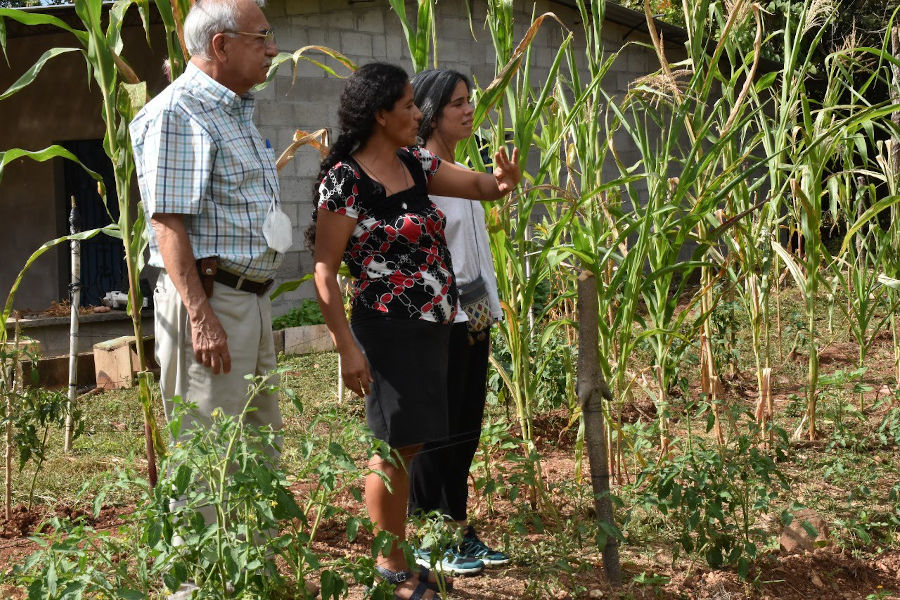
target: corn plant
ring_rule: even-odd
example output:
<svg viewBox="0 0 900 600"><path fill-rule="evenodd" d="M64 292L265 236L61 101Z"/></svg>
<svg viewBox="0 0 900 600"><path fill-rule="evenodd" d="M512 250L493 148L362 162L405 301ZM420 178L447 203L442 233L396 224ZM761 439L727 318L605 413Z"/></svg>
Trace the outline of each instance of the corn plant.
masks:
<svg viewBox="0 0 900 600"><path fill-rule="evenodd" d="M858 345L857 369L862 369L869 351L876 337L893 317L898 301L890 286L883 285L881 279L889 272L891 277L896 276L896 225L892 222L885 228L879 218L888 207L892 212L897 201L893 184L894 178L884 146L874 139L878 129L891 129L885 124L875 120L859 128L842 148L841 161L844 169L829 180L829 192L832 199L831 213L851 225L838 255L832 265L833 281L846 292L848 303L840 305L847 319L851 335ZM834 54L835 68L854 73L868 72L869 76L856 85L857 102L866 106L866 91L872 84L890 81L881 64L893 58L886 51L886 38L884 47L867 51L845 48ZM864 411L864 395L859 393L859 411ZM878 189L887 189L888 194L879 198ZM873 69L868 63L877 60L879 64ZM870 150L876 151L870 159Z"/></svg>
<svg viewBox="0 0 900 600"><path fill-rule="evenodd" d="M848 171L857 167L843 151L848 146L855 146L860 134L892 111L892 107L883 105L869 106L859 102L843 103L845 92L855 90L851 72L843 67L840 53L831 54L826 61L824 73L826 81L821 101L813 102L806 85L811 70L808 50L800 41L805 32L831 16L818 14L815 9L822 5L811 3L805 6L795 25L789 18L785 30L785 82L781 101L777 103L778 122L772 123L770 130L784 136L777 144L789 167L786 181L783 174L779 175L781 185L772 187L790 195L787 208L803 240L803 253L791 253L779 243L773 243L773 247L792 275L803 297L806 317L808 361L806 422L809 439L815 439L818 371L818 344L816 338L817 295L822 277L820 269L830 265L832 258L822 241L822 215L828 198L832 199L831 206L838 206L842 201L841 196L849 187L840 185L840 176L829 171L833 165L843 162ZM812 37L813 46L821 40L820 28Z"/></svg>
<svg viewBox="0 0 900 600"><path fill-rule="evenodd" d="M430 51L434 52L431 56L433 67L437 68L438 62L435 10L434 4L435 0L417 0L417 18L415 31L412 29L406 13L406 3L402 0L389 0L391 7L400 21L403 32L409 48L414 74L423 71L428 67Z"/></svg>
<svg viewBox="0 0 900 600"><path fill-rule="evenodd" d="M9 18L31 26L51 25L71 34L78 46L49 49L23 77L3 95L9 95L31 83L45 63L54 56L70 52L80 52L86 59L89 76L93 78L101 92L101 115L105 124L104 149L112 162L119 210L119 221L114 225L82 234L80 240L102 232L119 237L123 244L129 284L128 312L132 318L135 339L143 339L140 309L142 302L138 277L144 262L145 234L145 221L141 204L132 202L130 185L134 169L127 126L131 119L146 101L146 85L120 56L122 51L121 26L126 11L133 4L139 8L145 27L148 22L149 5L127 0L119 0L109 9L105 29L103 3L99 0L77 1L75 9L83 29L74 28L51 16L0 8L0 19ZM150 484L156 485L156 456L164 447L153 415L151 381L142 344L136 344L141 372L138 379L145 420L145 434ZM183 46L172 41L180 25L175 16L183 17L187 7L187 1L178 0L173 3L158 1L166 28L172 74L177 77L184 64ZM57 148L51 147L39 156L72 158ZM0 41L5 53L5 28L0 27ZM6 307L11 307L17 284L10 292ZM73 237L67 236L51 243L59 243ZM101 197L106 201L104 190L100 185ZM36 255L48 249L46 244Z"/></svg>
<svg viewBox="0 0 900 600"><path fill-rule="evenodd" d="M616 345L617 334L625 336L634 320L627 316L617 322L617 315L629 315L627 299L621 307L619 299L621 288L613 283L613 275L628 250L627 240L616 244L626 226L617 187L628 180L603 181L603 169L609 150L602 120L596 116L605 104L606 99L600 88L620 52L605 53L601 37L606 2L594 0L589 3L578 1L585 43L584 67L580 69L574 49L570 48L566 55L568 72L558 85L559 116L565 124L565 187L567 195L574 198L578 206L578 214L568 230L568 238L573 256L583 268L590 270L601 284L597 286L598 300L602 314L598 320L599 366L606 381L615 381L614 369L627 369L628 353ZM604 420L608 427L609 470L621 479L620 458L622 454L621 419L610 418L611 414ZM625 393L620 390L618 406L620 417ZM578 442L583 439L584 423L580 420Z"/></svg>
<svg viewBox="0 0 900 600"><path fill-rule="evenodd" d="M710 275L705 273L702 293L689 300L688 310L676 309L691 271L713 265L705 255L713 240L734 223L734 219L711 228L709 218L734 190L742 185L752 171L745 166L746 153L734 155L731 163L719 164L752 117L753 111L741 111L745 95L715 101L711 92L728 37L728 29L710 57L698 40L689 39L690 56L685 70L672 70L648 12L652 43L662 65L659 72L635 82L624 100L607 97L613 120L609 128L609 144L616 129L622 130L638 150L640 161L634 165L624 163L613 145L612 156L623 180L636 173L641 179L624 184L629 216L623 235L633 240L613 282L621 281L623 298L630 305L623 312L639 325L639 333L624 328L619 346L620 356L627 356L640 341L651 345L654 385L645 387L657 404L662 454L667 454L671 440L668 429L671 387L675 384L678 363L714 305ZM701 2L691 7L689 32L699 32L710 15L712 2ZM620 391L630 386L621 368L615 387ZM695 305L701 309L695 314L689 309Z"/></svg>
<svg viewBox="0 0 900 600"><path fill-rule="evenodd" d="M30 265L42 254L56 245L73 239L84 240L101 233L122 239L127 268L129 287L128 313L132 318L135 339L143 339L140 308L142 304L139 276L144 264L144 251L146 247L146 222L142 203L132 201L131 186L135 168L128 129L131 120L147 101L146 84L121 57L123 45L121 31L124 16L131 6L137 7L149 36L149 3L135 0L117 0L107 11L102 0L79 0L74 7L83 29L75 28L52 16L0 8L0 47L6 52L6 39L3 19L12 19L31 26L54 26L72 35L77 46L48 49L25 74L0 96L0 101L32 83L44 65L54 57L71 52L80 52L87 62L88 76L92 77L101 92L101 113L105 126L103 147L113 166L119 218L117 223L73 236L65 236L44 244L29 259L10 291L3 316L8 317L20 281ZM188 57L183 40L183 22L190 6L189 0L155 0L164 25L170 76L174 79L182 73ZM143 344L137 344L139 368L138 382L145 421L145 435L150 485L157 481L156 456L165 453L165 446L155 421L153 407L153 378L148 369ZM351 69L353 64L341 54L325 47L307 46L292 53L282 52L274 59L267 80L268 84L282 63L293 61L294 77L300 60L309 61L331 74L337 75L331 67L306 55L311 51L321 52ZM77 162L76 157L61 147L53 146L40 151L9 150L0 155L0 176L4 166L16 158L27 157L41 162L57 156ZM98 191L105 204L107 199L101 176L88 171L98 182Z"/></svg>

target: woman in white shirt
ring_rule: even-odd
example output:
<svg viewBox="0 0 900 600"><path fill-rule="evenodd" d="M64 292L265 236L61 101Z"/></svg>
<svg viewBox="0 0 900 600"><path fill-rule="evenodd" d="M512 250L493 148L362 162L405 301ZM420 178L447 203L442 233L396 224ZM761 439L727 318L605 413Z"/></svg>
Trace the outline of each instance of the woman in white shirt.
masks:
<svg viewBox="0 0 900 600"><path fill-rule="evenodd" d="M468 475L479 441L485 402L491 327L475 332L471 331L469 318L461 305L452 327L447 375L450 438L444 442L428 443L412 463L410 470L410 513L427 513L438 511L463 529L462 543L447 549L439 559L437 568L457 574L468 574L480 571L483 567L507 564L510 560L506 554L490 548L480 540L467 518ZM431 199L446 218L445 232L451 256L453 270L463 302L468 296L480 297L489 323L502 317L488 237L484 222L484 209L479 201L431 195ZM425 142L425 148L445 161L454 161L457 144L471 136L474 110L470 100L471 85L465 76L453 70L429 70L416 75L411 79L415 103L423 113L418 134ZM431 558L429 549L417 549L417 563L429 565Z"/></svg>

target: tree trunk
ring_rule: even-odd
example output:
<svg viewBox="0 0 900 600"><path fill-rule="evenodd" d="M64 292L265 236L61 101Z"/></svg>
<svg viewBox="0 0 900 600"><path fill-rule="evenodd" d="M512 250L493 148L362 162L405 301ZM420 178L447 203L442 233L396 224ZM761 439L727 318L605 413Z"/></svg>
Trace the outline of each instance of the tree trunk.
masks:
<svg viewBox="0 0 900 600"><path fill-rule="evenodd" d="M597 282L592 273L585 271L578 278L578 305L579 345L577 383L578 398L581 404L585 426L585 438L589 460L596 515L600 531L605 534L606 541L602 551L604 568L609 582L613 587L620 587L622 580L617 538L611 534L615 527L613 508L610 496L609 475L607 458L606 429L602 403L605 398L607 402L612 402L612 396L599 365L598 332L599 305L597 295Z"/></svg>

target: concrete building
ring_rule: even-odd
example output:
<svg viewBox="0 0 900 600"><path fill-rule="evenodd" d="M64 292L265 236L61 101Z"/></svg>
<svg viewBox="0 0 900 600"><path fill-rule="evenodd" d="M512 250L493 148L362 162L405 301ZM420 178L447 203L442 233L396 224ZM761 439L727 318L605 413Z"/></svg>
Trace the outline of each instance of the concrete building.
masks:
<svg viewBox="0 0 900 600"><path fill-rule="evenodd" d="M0 151L14 147L35 150L57 142L71 149L96 171L109 164L101 153L103 132L98 91L88 80L83 58L75 52L51 60L29 88L0 102ZM324 45L341 51L357 64L383 59L410 69L409 53L399 21L386 0L270 0L265 11L276 33L280 50L289 51L308 45ZM0 237L0 294L4 297L30 253L45 242L66 233L70 194L91 195L93 184L79 175L78 169L60 159L39 164L23 158L5 167L0 182L0 221L6 223L6 234ZM309 63L301 63L295 82L288 64L284 66L268 87L258 93L257 125L278 153L289 144L295 130L333 129L337 125L336 106L343 82ZM437 54L439 65L470 74L482 88L493 79L495 57L482 2L471 2L471 30L465 0L443 0L437 4ZM294 244L279 273L279 281L294 280L311 269L311 258L302 241L312 207L313 178L318 169L319 154L305 147L281 173L282 200L295 225ZM6 19L8 65L0 62L0 91L7 89L49 48L75 45L72 36L47 26L30 28ZM16 300L15 307L39 309L68 296L69 264L67 245L38 259L25 279ZM152 94L166 84L160 67L165 55L161 26L152 24L149 45L136 11L132 9L123 29L124 57L147 82ZM96 303L97 296L122 286L121 248L117 239L89 243L97 247L86 251L88 264L83 270L87 303ZM602 41L608 51L619 50L627 41L646 41L644 15L608 3ZM634 79L658 69L656 55L645 46L630 45L617 61L606 88L613 94L622 93ZM580 17L571 0L516 1L517 37L525 32L533 14L552 12L575 34L575 46L582 47ZM534 81L541 81L567 32L557 22L547 22L533 42ZM275 314L281 314L312 293L309 283L276 299ZM681 30L663 25L665 38L676 59L685 36ZM71 6L39 8L73 24L78 23ZM87 225L96 227L109 218L96 198ZM409 15L414 19L415 3L407 2Z"/></svg>

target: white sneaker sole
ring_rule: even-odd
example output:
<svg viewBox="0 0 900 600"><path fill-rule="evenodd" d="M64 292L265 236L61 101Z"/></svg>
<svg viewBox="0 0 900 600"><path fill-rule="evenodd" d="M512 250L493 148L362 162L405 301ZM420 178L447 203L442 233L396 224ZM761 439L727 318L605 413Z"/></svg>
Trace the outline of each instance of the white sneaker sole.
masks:
<svg viewBox="0 0 900 600"><path fill-rule="evenodd" d="M467 575L476 574L482 572L484 567L461 568L457 566L452 566L447 564L442 560L438 560L432 568L429 560L420 557L416 557L416 563L421 566L446 574L453 575Z"/></svg>
<svg viewBox="0 0 900 600"><path fill-rule="evenodd" d="M195 591L199 591L199 587L190 583L185 583L180 586L178 590L167 596L167 600L190 600L193 596Z"/></svg>
<svg viewBox="0 0 900 600"><path fill-rule="evenodd" d="M507 559L496 560L479 557L486 567L504 566L510 563L511 559L507 558Z"/></svg>

